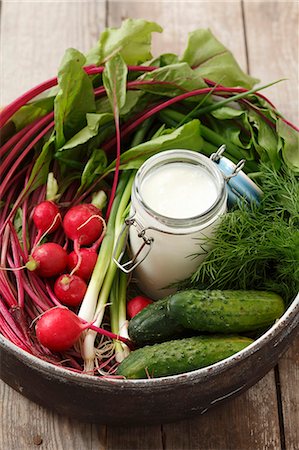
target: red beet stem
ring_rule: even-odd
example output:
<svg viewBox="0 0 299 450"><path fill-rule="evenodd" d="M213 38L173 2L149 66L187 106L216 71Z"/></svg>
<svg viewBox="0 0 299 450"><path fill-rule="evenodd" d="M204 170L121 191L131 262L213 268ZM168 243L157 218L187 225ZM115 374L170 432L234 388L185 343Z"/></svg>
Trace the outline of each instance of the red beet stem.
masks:
<svg viewBox="0 0 299 450"><path fill-rule="evenodd" d="M87 324L89 329L90 329L97 332L97 333L116 340L120 341L124 343L131 349L133 348L133 344L131 340L128 339L111 332L99 327L97 327L91 324ZM83 321L81 322L85 323L87 322Z"/></svg>
<svg viewBox="0 0 299 450"><path fill-rule="evenodd" d="M25 127L23 128L11 137L5 144L0 147L0 159L2 159L6 153L7 152L16 145L31 128L32 128L33 124L31 123Z"/></svg>
<svg viewBox="0 0 299 450"><path fill-rule="evenodd" d="M27 155L34 146L48 131L52 129L54 125L54 121L53 121L47 125L45 129L44 129L34 138L23 152L17 159L11 168L6 177L2 183L0 189L0 198L4 193L7 188L8 188L10 179L14 172L18 167L21 163L24 158L24 154ZM27 185L27 188L21 192L16 201L12 209L1 228L0 233L2 233L3 229L11 218L12 218L26 194L30 186Z"/></svg>
<svg viewBox="0 0 299 450"><path fill-rule="evenodd" d="M57 85L58 80L56 76L40 84L29 90L3 109L0 114L0 128L2 128L6 123L13 115L16 112L23 106L31 100L43 92L56 85ZM103 72L105 66L88 66L84 68L84 69L88 75L97 74ZM154 67L150 66L128 66L128 71L136 71L149 72L155 69Z"/></svg>
<svg viewBox="0 0 299 450"><path fill-rule="evenodd" d="M38 141L54 126L53 117L54 113L50 113L38 121L23 137L13 149L6 159L2 164L2 174L7 167L14 160L16 161L11 165L9 170L6 176L2 182L0 188L0 197L2 197L7 185L13 174L16 169L20 166L22 161ZM37 132L41 132L35 137L32 141L32 137L36 135ZM20 155L15 159L19 152L22 151ZM28 146L24 149L24 145Z"/></svg>

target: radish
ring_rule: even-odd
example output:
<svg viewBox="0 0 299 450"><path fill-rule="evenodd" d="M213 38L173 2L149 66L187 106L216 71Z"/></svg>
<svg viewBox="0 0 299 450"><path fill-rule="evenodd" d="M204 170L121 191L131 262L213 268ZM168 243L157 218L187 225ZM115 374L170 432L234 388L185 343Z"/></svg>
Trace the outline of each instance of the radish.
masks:
<svg viewBox="0 0 299 450"><path fill-rule="evenodd" d="M77 275L63 274L55 281L54 288L54 292L56 296L63 304L74 307L78 306L82 301L84 297L86 290L87 290L87 286L84 280Z"/></svg>
<svg viewBox="0 0 299 450"><path fill-rule="evenodd" d="M61 216L57 205L51 201L47 200L40 203L34 208L32 216L33 221L38 231L36 241L37 243L46 233L51 233L57 230L61 223Z"/></svg>
<svg viewBox="0 0 299 450"><path fill-rule="evenodd" d="M41 316L36 325L36 335L39 342L45 347L54 352L61 352L67 350L73 346L79 338L81 334L91 324L83 324L77 315L68 309L63 307L56 307L47 311Z"/></svg>
<svg viewBox="0 0 299 450"><path fill-rule="evenodd" d="M136 315L143 309L154 301L144 296L139 295L133 298L128 301L127 306L127 313L130 319Z"/></svg>
<svg viewBox="0 0 299 450"><path fill-rule="evenodd" d="M80 245L88 245L100 238L104 228L104 221L101 210L92 204L80 204L69 209L64 218L63 223L64 231L67 237Z"/></svg>
<svg viewBox="0 0 299 450"><path fill-rule="evenodd" d="M98 257L97 252L92 248L83 248L85 247L79 249L79 256L82 261L78 264L79 259L76 251L72 251L68 256L68 260L67 267L71 273L77 273L75 274L87 281L90 279Z"/></svg>
<svg viewBox="0 0 299 450"><path fill-rule="evenodd" d="M47 278L52 277L58 275L66 269L67 263L67 253L65 249L58 244L52 242L48 242L34 248L28 261L25 266L28 270L32 271L36 271L39 276Z"/></svg>
<svg viewBox="0 0 299 450"><path fill-rule="evenodd" d="M45 347L54 352L61 352L70 349L77 341L83 331L89 328L112 339L116 339L125 343L131 348L133 344L130 340L117 335L101 328L94 326L90 323L85 322L74 313L67 308L63 307L54 307L43 314L38 320L35 328L38 341Z"/></svg>

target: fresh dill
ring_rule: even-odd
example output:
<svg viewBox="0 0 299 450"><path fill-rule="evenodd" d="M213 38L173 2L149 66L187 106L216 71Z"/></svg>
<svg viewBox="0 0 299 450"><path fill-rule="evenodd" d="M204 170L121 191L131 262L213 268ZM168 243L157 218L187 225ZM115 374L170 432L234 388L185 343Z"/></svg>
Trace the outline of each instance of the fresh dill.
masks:
<svg viewBox="0 0 299 450"><path fill-rule="evenodd" d="M224 216L214 236L209 239L212 249L193 275L182 284L183 288L192 287L203 289L259 289L269 290L279 293L288 304L299 290L299 179L285 167L278 172L267 165L261 164L261 175L263 196L259 205L254 204L248 205L244 202Z"/></svg>

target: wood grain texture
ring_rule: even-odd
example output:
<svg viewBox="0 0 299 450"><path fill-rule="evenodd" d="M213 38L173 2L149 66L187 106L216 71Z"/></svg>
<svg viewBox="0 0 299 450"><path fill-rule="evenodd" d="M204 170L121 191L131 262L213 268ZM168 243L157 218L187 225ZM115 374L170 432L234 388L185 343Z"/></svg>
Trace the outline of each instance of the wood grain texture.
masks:
<svg viewBox="0 0 299 450"><path fill-rule="evenodd" d="M1 411L0 434L0 448L10 450L28 450L35 449L39 446L48 450L81 450L87 448L91 448L91 425L82 423L62 417L36 405L11 389L1 388L0 391ZM4 387L3 382L0 387Z"/></svg>
<svg viewBox="0 0 299 450"><path fill-rule="evenodd" d="M244 1L244 15L246 26L246 35L250 73L260 78L265 83L282 78L288 78L285 82L267 89L265 93L285 116L295 124L298 124L299 112L299 3L287 1L281 2L254 2ZM299 336L290 349L280 360L279 365L280 391L282 407L284 435L282 438L287 449L297 449L299 445L299 358L298 348Z"/></svg>
<svg viewBox="0 0 299 450"><path fill-rule="evenodd" d="M163 446L161 431L161 426L140 426L138 427L107 427L107 450L130 450L134 449L139 450L167 450Z"/></svg>
<svg viewBox="0 0 299 450"><path fill-rule="evenodd" d="M154 56L164 52L173 52L181 55L187 44L188 33L198 28L210 28L218 39L233 52L242 68L246 70L246 56L244 50L245 45L242 21L241 1L186 1L182 0L170 1L112 1L110 0L108 4L108 16L107 18L109 26L119 26L122 20L129 17L140 18L156 21L164 30L162 34L154 34L152 47Z"/></svg>
<svg viewBox="0 0 299 450"><path fill-rule="evenodd" d="M56 75L58 67L65 51L69 47L74 47L83 52L87 51L96 41L100 31L104 28L106 15L105 0L99 1L63 1L59 2L39 1L3 1L1 9L1 33L0 60L1 74L0 105L5 105L35 85Z"/></svg>
<svg viewBox="0 0 299 450"><path fill-rule="evenodd" d="M245 0L244 5L244 16L246 24L246 32L249 66L250 73L259 78L264 84L284 78L286 80L277 85L271 87L264 91L265 95L269 97L280 111L290 120L297 124L299 119L299 3L296 1L271 2L259 1L253 2Z"/></svg>
<svg viewBox="0 0 299 450"><path fill-rule="evenodd" d="M171 51L181 54L186 44L188 32L200 27L209 27L220 40L233 52L243 69L247 69L247 53L251 73L266 82L282 77L291 77L292 83L284 83L284 90L274 86L269 92L269 96L286 115L294 121L298 119L298 91L292 86L298 86L298 60L295 54L298 49L298 2L270 1L244 3L240 0L222 1L122 1L105 0L55 1L8 1L2 2L1 14L0 85L0 103L5 104L29 88L55 74L65 48L72 46L84 52L95 43L99 33L105 25L116 26L126 17L139 17L157 21L164 29L163 35L154 34L153 54ZM43 449L74 450L80 449L103 450L240 450L279 449L281 445L274 374L273 370L254 387L237 398L211 410L197 418L172 424L160 426L142 427L109 427L80 423L52 413L34 404L0 382L0 449L19 450ZM299 421L298 400L298 351L295 344L280 361L279 369L286 450L299 448L298 425Z"/></svg>
<svg viewBox="0 0 299 450"><path fill-rule="evenodd" d="M170 425L163 425L165 449L178 450L212 450L216 449L227 450L236 449L240 450L259 449L278 449L280 445L279 420L277 412L275 386L274 374L272 370L268 375L264 377L261 381L242 395L194 419L177 423L176 426Z"/></svg>
<svg viewBox="0 0 299 450"><path fill-rule="evenodd" d="M299 447L299 371L299 334L296 340L295 340L290 348L284 356L280 359L279 364L280 394L281 394L283 421L285 446L287 450L297 450Z"/></svg>

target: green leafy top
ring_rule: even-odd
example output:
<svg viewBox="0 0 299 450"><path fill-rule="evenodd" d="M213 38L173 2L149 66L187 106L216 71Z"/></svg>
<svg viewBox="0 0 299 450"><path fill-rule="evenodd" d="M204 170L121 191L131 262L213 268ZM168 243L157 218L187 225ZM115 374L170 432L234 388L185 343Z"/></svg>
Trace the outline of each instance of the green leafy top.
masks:
<svg viewBox="0 0 299 450"><path fill-rule="evenodd" d="M221 43L217 39L209 29L200 29L188 34L189 38L187 47L184 52L182 60L186 62L198 72L203 78L207 78L226 86L240 86L251 89L259 80L250 76L243 72L239 65L230 51Z"/></svg>
<svg viewBox="0 0 299 450"><path fill-rule="evenodd" d="M127 65L132 65L139 64L152 58L150 51L151 45L151 32L162 32L162 28L158 24L141 19L125 19L122 23L120 28L106 28L101 34L98 43L87 55L87 64L92 64L99 65L104 63L117 53L121 55Z"/></svg>
<svg viewBox="0 0 299 450"><path fill-rule="evenodd" d="M119 116L119 112L121 108L125 105L126 99L127 68L126 64L120 54L117 54L107 61L103 75L103 83L113 112Z"/></svg>
<svg viewBox="0 0 299 450"><path fill-rule="evenodd" d="M56 141L56 148L58 149L64 145L64 143L80 130L86 123L86 114L95 111L95 101L92 82L90 78L83 69L86 59L82 53L75 49L70 48L66 52L61 63L58 73L58 81L59 89L54 102L54 110Z"/></svg>

